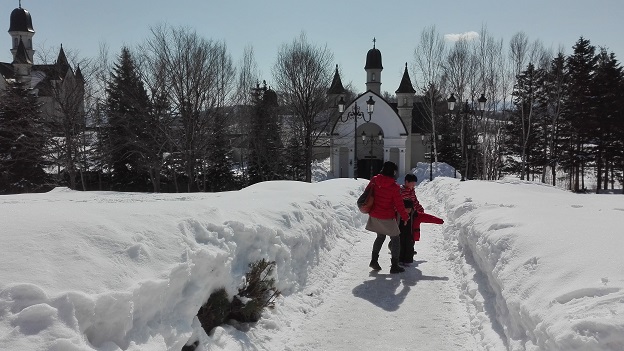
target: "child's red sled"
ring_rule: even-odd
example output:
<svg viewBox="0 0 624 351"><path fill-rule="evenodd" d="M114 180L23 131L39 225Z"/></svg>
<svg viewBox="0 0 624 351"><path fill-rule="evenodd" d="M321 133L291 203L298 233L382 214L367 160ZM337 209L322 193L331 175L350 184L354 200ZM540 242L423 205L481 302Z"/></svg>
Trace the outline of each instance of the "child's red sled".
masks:
<svg viewBox="0 0 624 351"><path fill-rule="evenodd" d="M415 217L413 221L413 233L414 241L420 241L420 224L423 223L444 224L444 220L438 217L423 212L419 212Z"/></svg>

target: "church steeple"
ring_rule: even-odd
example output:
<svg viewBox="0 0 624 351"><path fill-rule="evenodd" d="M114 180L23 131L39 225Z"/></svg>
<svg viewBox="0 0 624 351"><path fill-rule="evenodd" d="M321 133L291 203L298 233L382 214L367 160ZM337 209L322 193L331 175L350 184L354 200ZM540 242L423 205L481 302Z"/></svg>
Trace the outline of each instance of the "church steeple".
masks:
<svg viewBox="0 0 624 351"><path fill-rule="evenodd" d="M404 72L399 88L394 92L397 94L415 94L416 92L413 87L409 75L407 67L407 63L406 62Z"/></svg>
<svg viewBox="0 0 624 351"><path fill-rule="evenodd" d="M327 92L328 95L337 94L343 94L345 90L341 81L340 75L338 69L338 65L336 65L335 72L332 83L330 87Z"/></svg>
<svg viewBox="0 0 624 351"><path fill-rule="evenodd" d="M330 101L332 101L333 105L337 108L340 98L344 99L345 95L345 90L341 80L337 63L332 83L330 87L327 92L327 96Z"/></svg>
<svg viewBox="0 0 624 351"><path fill-rule="evenodd" d="M381 71L383 70L381 53L376 47L376 40L374 37L373 42L374 43L373 48L368 51L366 59L365 70L367 73L367 83L366 81L367 90L370 90L380 95L381 93Z"/></svg>
<svg viewBox="0 0 624 351"><path fill-rule="evenodd" d="M60 79L64 78L70 68L70 66L64 51L62 44L61 45L59 53L59 54L56 61L56 65L59 76Z"/></svg>
<svg viewBox="0 0 624 351"><path fill-rule="evenodd" d="M34 56L34 52L32 42L32 37L34 36L35 32L33 28L31 16L29 12L21 7L21 0L19 3L19 7L13 10L10 16L10 24L8 32L12 38L12 47L11 51L14 59L17 52L20 41L23 41L31 61Z"/></svg>

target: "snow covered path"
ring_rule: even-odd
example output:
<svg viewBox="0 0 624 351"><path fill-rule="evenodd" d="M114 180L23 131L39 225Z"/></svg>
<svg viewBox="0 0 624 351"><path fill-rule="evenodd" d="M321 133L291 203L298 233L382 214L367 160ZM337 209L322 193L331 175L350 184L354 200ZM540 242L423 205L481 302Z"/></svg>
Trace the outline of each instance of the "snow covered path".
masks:
<svg viewBox="0 0 624 351"><path fill-rule="evenodd" d="M335 284L325 292L324 302L301 327L302 333L288 343L287 350L386 350L391 344L395 350L480 350L470 331L466 307L460 303L458 290L453 282L454 278L440 250L441 227L427 226L426 239L417 244L415 263L402 274L389 274L389 251L384 248L380 260L383 270L378 273L370 271L367 266L370 259L370 251L374 237L373 233L363 232L362 239L354 247L354 253L335 280Z"/></svg>
<svg viewBox="0 0 624 351"><path fill-rule="evenodd" d="M443 233L447 226L424 224L421 241L416 244L415 263L402 274L389 274L390 254L385 243L380 256L381 272L373 272L368 266L375 235L361 228L357 229L355 242L334 252L317 269L318 276L310 278L314 282L303 293L288 297L275 311L279 316L286 309L285 316L292 317L280 327L261 322L251 330L253 349L294 351L299 350L454 350L484 350L483 344L474 338L480 326L470 326L475 316L470 316L460 288L464 279L449 259L448 243L444 243ZM435 214L442 214L439 204L429 203L428 210ZM298 310L303 313L291 313Z"/></svg>

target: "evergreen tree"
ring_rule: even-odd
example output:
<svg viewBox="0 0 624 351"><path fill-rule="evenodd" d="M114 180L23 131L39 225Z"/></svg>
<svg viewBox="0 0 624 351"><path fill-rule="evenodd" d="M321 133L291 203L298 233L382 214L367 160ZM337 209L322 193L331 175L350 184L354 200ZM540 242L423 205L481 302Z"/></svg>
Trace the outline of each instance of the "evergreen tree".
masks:
<svg viewBox="0 0 624 351"><path fill-rule="evenodd" d="M255 104L255 114L251 124L251 129L248 135L249 148L250 152L248 163L248 175L249 183L253 184L264 181L282 179L284 175L281 138L281 129L277 119L278 104L277 99L277 95L273 90L269 89L265 85L261 87L254 88Z"/></svg>
<svg viewBox="0 0 624 351"><path fill-rule="evenodd" d="M149 150L150 133L148 129L153 127L149 122L150 113L149 100L145 89L129 49L124 47L119 58L119 62L115 64L107 90L108 126L105 137L108 150L107 156L111 174L112 189L122 191L147 191L147 179L144 173L145 150Z"/></svg>
<svg viewBox="0 0 624 351"><path fill-rule="evenodd" d="M623 71L613 53L609 53L604 49L601 50L597 57L597 63L594 77L595 85L595 104L596 108L595 112L597 117L595 123L598 127L594 132L593 142L596 146L593 150L593 157L596 161L597 192L602 188L607 189L610 171L615 165L614 159L616 158L622 147L622 140L617 131L618 120L622 115L622 91Z"/></svg>
<svg viewBox="0 0 624 351"><path fill-rule="evenodd" d="M40 104L29 89L23 89L18 86L10 86L7 90L0 93L0 194L28 193L46 190L47 175L44 170L46 166L44 152L46 143L43 126L39 110Z"/></svg>
<svg viewBox="0 0 624 351"><path fill-rule="evenodd" d="M562 149L560 137L561 119L565 93L566 78L565 65L565 56L561 52L552 60L546 75L544 95L544 101L547 125L545 130L547 143L545 160L550 168L552 181L552 185L556 185L556 176L557 168L562 156L560 150ZM542 181L545 182L545 172Z"/></svg>
<svg viewBox="0 0 624 351"><path fill-rule="evenodd" d="M209 148L207 169L206 173L207 179L207 183L204 190L214 192L233 190L237 188L237 181L233 171L233 153L226 135L225 118L219 115L215 120L215 125Z"/></svg>
<svg viewBox="0 0 624 351"><path fill-rule="evenodd" d="M299 137L295 135L293 135L289 138L287 147L285 151L285 158L286 172L285 177L290 180L305 181L306 170L305 163L305 151Z"/></svg>
<svg viewBox="0 0 624 351"><path fill-rule="evenodd" d="M510 161L514 158L510 158L509 170L520 173L521 179L529 179L529 174L536 171L530 168L543 163L542 157L543 153L542 149L545 145L545 131L543 127L544 114L543 103L540 97L544 95L544 88L545 70L536 68L531 62L526 69L518 75L515 87L512 93L515 109L511 117L511 123L507 124L507 133L509 137L506 144L507 154L520 156L520 162Z"/></svg>
<svg viewBox="0 0 624 351"><path fill-rule="evenodd" d="M595 100L594 77L597 59L595 53L595 47L590 45L590 41L581 37L573 47L573 54L566 59L567 82L567 92L565 102L565 131L564 135L566 139L565 149L567 158L565 164L570 172L570 189L578 192L581 188L581 176L582 170L587 160L587 148L593 136L594 131L598 128L595 106Z"/></svg>

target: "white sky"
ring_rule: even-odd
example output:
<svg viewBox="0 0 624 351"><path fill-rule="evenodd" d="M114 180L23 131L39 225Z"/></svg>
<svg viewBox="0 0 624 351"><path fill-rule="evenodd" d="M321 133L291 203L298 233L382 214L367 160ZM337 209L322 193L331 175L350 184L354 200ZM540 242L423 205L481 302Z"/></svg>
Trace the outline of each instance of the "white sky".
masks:
<svg viewBox="0 0 624 351"><path fill-rule="evenodd" d="M401 274L389 275L389 253L383 248L380 259L383 270L375 274L368 267L374 234L363 229L367 217L356 210L355 202L367 180L336 179L312 183L281 181L260 183L239 191L210 194L153 194L71 191L59 188L48 193L0 196L0 350L108 350L179 350L190 337L201 341L199 350L348 350L361 349L426 350L624 350L624 236L623 195L574 194L546 185L510 179L498 181L465 181L439 176L432 183L422 182L416 191L427 212L445 218L445 225L423 225L414 265ZM202 332L194 315L212 291L223 286L233 295L241 285L248 264L262 258L277 261L276 284L283 293L273 310L266 311L258 324L217 327L210 336ZM417 174L426 173L421 164ZM441 174L453 174L446 167Z"/></svg>
<svg viewBox="0 0 624 351"><path fill-rule="evenodd" d="M621 38L624 9L621 0L600 0L592 1L570 0L539 0L515 1L481 0L469 2L456 0L442 1L425 1L399 0L381 4L377 1L294 1L286 0L264 1L198 1L134 0L86 1L82 0L46 1L23 0L21 5L31 13L35 31L34 44L36 49L43 48L58 50L61 43L69 51L78 52L81 57L96 57L101 43L106 43L114 55L118 55L122 45L134 46L149 36L149 27L165 22L175 26L188 26L207 38L225 41L236 63L240 58L246 45L252 44L263 78L271 85L271 68L280 45L291 41L302 31L306 32L310 41L319 45L326 45L334 53L335 61L342 68L344 85L352 82L358 91L365 90L365 54L372 46L372 38L377 37L377 45L383 56L382 91L394 92L398 87L405 63L413 63L413 52L423 28L434 25L441 34L448 35L477 32L485 25L492 35L507 42L517 32L524 31L531 40L540 39L546 47L557 50L561 45L569 54L574 43L583 35L595 46L606 46L620 58L624 55L624 43ZM19 5L17 0L3 0L0 4L0 27L8 30L10 12ZM0 41L0 61L11 62L9 33Z"/></svg>

